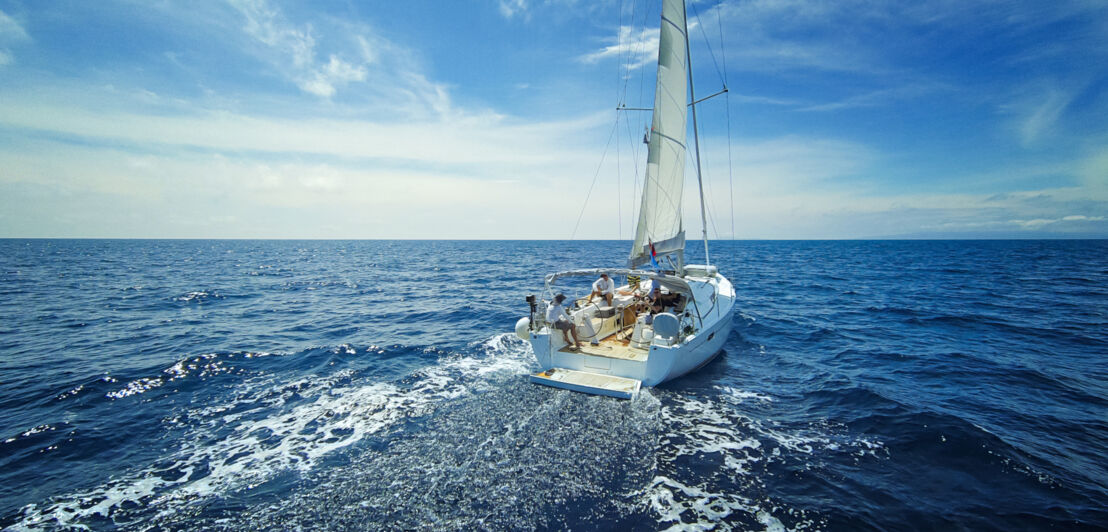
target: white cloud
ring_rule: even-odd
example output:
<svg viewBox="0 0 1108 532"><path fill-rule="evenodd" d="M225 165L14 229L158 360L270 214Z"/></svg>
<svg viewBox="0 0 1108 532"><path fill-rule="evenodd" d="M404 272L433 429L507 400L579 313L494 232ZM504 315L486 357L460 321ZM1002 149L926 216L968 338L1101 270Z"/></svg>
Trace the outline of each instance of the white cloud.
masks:
<svg viewBox="0 0 1108 532"><path fill-rule="evenodd" d="M367 64L372 64L378 62L379 58L379 46L375 46L368 38L362 35L358 35L356 38L363 60Z"/></svg>
<svg viewBox="0 0 1108 532"><path fill-rule="evenodd" d="M1106 218L1103 216L1095 216L1091 217L1082 215L1070 215L1062 218L1062 221L1104 221Z"/></svg>
<svg viewBox="0 0 1108 532"><path fill-rule="evenodd" d="M721 17L724 27L743 29L727 35L727 60L743 69L759 71L774 71L796 69L814 69L852 72L886 70L879 57L850 39L850 32L844 28L857 22L886 16L880 4L843 2L812 2L792 0L756 0L751 2L722 4L701 13L701 19L709 21L707 27L715 26L714 17ZM824 31L829 23L845 30L831 33Z"/></svg>
<svg viewBox="0 0 1108 532"><path fill-rule="evenodd" d="M354 66L332 55L329 63L313 73L310 79L301 80L298 84L305 91L321 97L331 97L336 91L335 86L357 81L364 81L366 77L366 68L362 66Z"/></svg>
<svg viewBox="0 0 1108 532"><path fill-rule="evenodd" d="M904 178L883 154L865 145L840 140L800 137L784 137L770 140L737 142L733 147L735 235L739 238L864 238L927 233L957 235L971 230L1016 233L1023 231L1048 231L1052 233L1108 235L1108 187L1078 181L1071 186L1011 191L1011 179L1032 182L1053 181L1059 176L1092 176L1096 168L1108 164L1105 150L1090 150L1093 155L1047 165L1031 166L1014 163L983 175L966 175L950 181L949 187L922 184L925 190L910 192L900 183ZM731 186L728 182L726 147L716 139L706 139L704 155L709 166L705 184L712 237L731 238ZM694 212L698 205L686 195L686 212ZM698 230L700 221L686 215L687 225ZM971 184L981 193L959 192Z"/></svg>
<svg viewBox="0 0 1108 532"><path fill-rule="evenodd" d="M274 55L266 55L271 64L289 78L304 92L323 98L331 98L341 86L351 83L365 81L367 74L367 66L377 61L377 50L365 35L355 35L350 38L351 54L359 57L362 63L357 65L335 53L329 54L326 63L317 60L317 42L310 23L299 26L290 23L278 9L265 0L230 0L232 4L245 19L244 32L255 41L264 45Z"/></svg>
<svg viewBox="0 0 1108 532"><path fill-rule="evenodd" d="M1064 222L1097 222L1106 220L1104 216L1095 216L1091 217L1082 215L1070 215L1059 218L1045 219L1039 218L1028 220L1010 220L1010 223L1020 227L1021 229L1034 230L1040 229L1046 226L1057 224Z"/></svg>
<svg viewBox="0 0 1108 532"><path fill-rule="evenodd" d="M1101 143L1096 145L1089 156L1080 162L1075 173L1082 178L1084 185L1090 189L1095 190L1108 197L1108 143Z"/></svg>
<svg viewBox="0 0 1108 532"><path fill-rule="evenodd" d="M310 26L300 29L294 27L286 21L277 9L269 5L268 0L231 0L231 4L246 18L245 32L258 41L276 49L288 56L294 66L300 68L309 67L314 61L314 53L315 41L311 34Z"/></svg>
<svg viewBox="0 0 1108 532"><path fill-rule="evenodd" d="M25 41L30 40L29 36L22 26L14 19L0 9L0 45ZM0 46L0 67L4 67L14 63L14 57L10 49Z"/></svg>
<svg viewBox="0 0 1108 532"><path fill-rule="evenodd" d="M18 149L0 148L0 202L13 220L0 225L0 234L7 236L72 236L346 238L498 238L515 234L543 238L566 238L565 199L549 192L551 181L566 174L586 175L585 165L575 163L481 167L409 168L351 161L303 162L292 160L281 162L239 154L211 154L175 151L138 157L118 149L58 145L47 141L24 142ZM119 221L132 216L142 220L141 225Z"/></svg>
<svg viewBox="0 0 1108 532"><path fill-rule="evenodd" d="M632 34L633 30L632 26L621 26L615 43L606 46L599 50L584 55L578 58L582 63L596 63L602 60L615 57L620 58L626 57L629 70L651 64L657 60L660 37L660 32L658 28L644 28Z"/></svg>
<svg viewBox="0 0 1108 532"><path fill-rule="evenodd" d="M144 149L197 148L219 152L257 151L273 154L299 154L370 159L406 160L423 164L532 164L576 155L559 149L585 129L595 127L603 117L591 116L551 123L513 123L493 114L454 115L422 120L373 121L367 120L318 119L299 120L249 116L223 112L199 112L184 116L141 115L132 110L104 108L79 95L48 95L45 102L38 96L17 97L11 94L0 108L0 123L50 134L72 135L97 143L125 143ZM448 106L448 97L441 92L430 105Z"/></svg>
<svg viewBox="0 0 1108 532"><path fill-rule="evenodd" d="M737 93L735 92L731 92L729 97L740 103L749 103L770 105L779 106L795 106L801 103L795 100Z"/></svg>
<svg viewBox="0 0 1108 532"><path fill-rule="evenodd" d="M1037 91L1027 96L1022 101L1007 107L1017 114L1019 139L1024 146L1032 145L1043 135L1053 128L1061 115L1073 98L1073 94L1053 87Z"/></svg>
<svg viewBox="0 0 1108 532"><path fill-rule="evenodd" d="M501 14L506 18L512 18L519 13L526 17L528 8L527 0L499 0L499 9Z"/></svg>
<svg viewBox="0 0 1108 532"><path fill-rule="evenodd" d="M0 41L12 42L17 41L28 40L29 36L20 23L2 11L0 9Z"/></svg>
<svg viewBox="0 0 1108 532"><path fill-rule="evenodd" d="M907 100L912 100L930 94L943 91L951 91L951 87L939 84L918 82L905 85L891 87L853 95L844 99L834 102L820 104L799 108L798 111L837 111L848 109L880 106L894 104Z"/></svg>
<svg viewBox="0 0 1108 532"><path fill-rule="evenodd" d="M235 116L167 120L105 113L103 117L69 116L75 122L59 133L87 138L89 148L44 141L0 150L0 191L12 198L19 183L52 188L52 196L26 203L45 213L68 197L101 198L69 215L70 223L58 227L54 236L112 236L118 213L140 212L150 220L145 236L182 236L406 238L567 238L585 194L550 194L554 182L568 190L584 191L589 185L602 145L577 145L577 137L596 138L603 116L552 124L521 125L490 117L470 117L466 123L378 124L361 121L284 121ZM882 158L865 145L831 139L788 137L735 144L735 183L736 236L740 238L818 238L871 237L937 231L953 234L973 230L1018 231L1107 231L1108 199L1080 186L1004 193L877 193L859 177L882 171ZM610 155L582 223L578 238L629 238L633 203L630 182L615 185L616 161ZM705 155L711 165L707 192L713 237L730 237L730 191L726 183L725 148L715 139L706 139ZM696 197L691 178L685 196L687 229L698 233ZM96 148L95 144L138 145L146 154L118 148ZM230 211L238 220L204 225ZM322 220L339 229L321 234ZM622 164L625 180L635 165ZM180 150L185 145L211 150ZM617 213L623 214L622 234Z"/></svg>

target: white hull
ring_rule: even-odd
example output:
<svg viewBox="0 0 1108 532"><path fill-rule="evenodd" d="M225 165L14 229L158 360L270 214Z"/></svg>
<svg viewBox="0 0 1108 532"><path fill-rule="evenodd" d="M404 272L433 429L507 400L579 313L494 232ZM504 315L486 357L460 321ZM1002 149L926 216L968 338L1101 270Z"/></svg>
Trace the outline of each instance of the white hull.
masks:
<svg viewBox="0 0 1108 532"><path fill-rule="evenodd" d="M700 368L712 360L722 348L731 330L735 300L734 290L727 279L717 274L711 279L685 279L699 302L690 312L702 311L695 321L698 326L695 330L676 341L657 340L641 349L618 349L605 351L604 346L594 347L585 342L586 332L578 328L583 348L579 351L568 350L560 332L545 327L529 333L529 339L538 362L543 370L564 369L637 380L645 386L654 386L679 377Z"/></svg>

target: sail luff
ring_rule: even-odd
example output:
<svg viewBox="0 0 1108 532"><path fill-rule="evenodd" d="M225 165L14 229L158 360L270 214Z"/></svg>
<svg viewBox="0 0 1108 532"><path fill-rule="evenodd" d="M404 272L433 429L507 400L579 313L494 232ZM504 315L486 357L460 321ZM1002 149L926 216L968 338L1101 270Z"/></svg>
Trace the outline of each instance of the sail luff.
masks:
<svg viewBox="0 0 1108 532"><path fill-rule="evenodd" d="M659 41L658 69L652 123L648 147L648 157L643 192L635 238L629 259L632 268L650 262L650 244L659 255L684 251L684 233L682 227L681 205L684 176L687 109L687 53L685 33L685 13L683 0L663 0Z"/></svg>

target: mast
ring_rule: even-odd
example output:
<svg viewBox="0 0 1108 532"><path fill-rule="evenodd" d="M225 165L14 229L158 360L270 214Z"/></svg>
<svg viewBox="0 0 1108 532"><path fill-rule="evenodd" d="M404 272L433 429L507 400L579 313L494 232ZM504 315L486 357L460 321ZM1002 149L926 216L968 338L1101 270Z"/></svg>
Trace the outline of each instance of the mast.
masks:
<svg viewBox="0 0 1108 532"><path fill-rule="evenodd" d="M697 122L696 103L691 64L691 54L688 36L687 11L684 1L682 1L682 12L683 16L686 57L686 63L692 112L697 175L702 223L702 234L704 242L705 256L705 265L710 265L708 245L708 240L705 207L702 179L700 151L699 150L699 139Z"/></svg>

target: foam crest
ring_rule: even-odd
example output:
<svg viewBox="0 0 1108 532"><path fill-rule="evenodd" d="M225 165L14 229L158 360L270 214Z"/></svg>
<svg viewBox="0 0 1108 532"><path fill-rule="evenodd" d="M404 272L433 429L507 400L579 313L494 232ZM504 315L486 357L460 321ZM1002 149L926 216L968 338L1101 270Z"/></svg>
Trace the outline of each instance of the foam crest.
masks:
<svg viewBox="0 0 1108 532"><path fill-rule="evenodd" d="M42 433L58 431L60 427L58 425L42 424L33 427L15 436L10 437L4 440L3 443L11 443L16 441L21 438L29 438Z"/></svg>
<svg viewBox="0 0 1108 532"><path fill-rule="evenodd" d="M192 375L203 378L232 371L232 368L225 363L218 354L208 354L180 361L162 371L163 377L144 377L128 382L123 388L109 392L105 396L111 399L120 399L131 396L141 394L164 385L169 382L183 379ZM80 386L58 397L60 399L76 395L84 386ZM116 382L115 378L104 378L105 382ZM253 354L248 354L243 355L248 358ZM236 355L232 354L227 358L232 358Z"/></svg>
<svg viewBox="0 0 1108 532"><path fill-rule="evenodd" d="M217 299L223 299L225 296L214 290L208 291L202 290L200 291L192 291L177 297L173 299L176 301L188 303L202 303L206 301Z"/></svg>
<svg viewBox="0 0 1108 532"><path fill-rule="evenodd" d="M649 505L663 523L673 523L667 530L712 530L728 524L724 521L738 511L753 515L763 514L765 519L783 529L780 521L765 513L748 499L733 493L713 493L701 488L684 484L676 480L663 476L657 476L643 494L648 501Z"/></svg>
<svg viewBox="0 0 1108 532"><path fill-rule="evenodd" d="M749 392L726 386L716 386L715 388L721 392L721 397L733 403L742 403L749 399L769 403L773 401L772 397L754 392Z"/></svg>
<svg viewBox="0 0 1108 532"><path fill-rule="evenodd" d="M531 369L534 364L532 356L527 343L510 334L501 334L470 346L485 355L480 357L455 355L447 357L438 364L422 369L414 374L422 380L415 385L418 390L433 391L448 399L456 398L472 391L485 390L504 379L515 378Z"/></svg>

